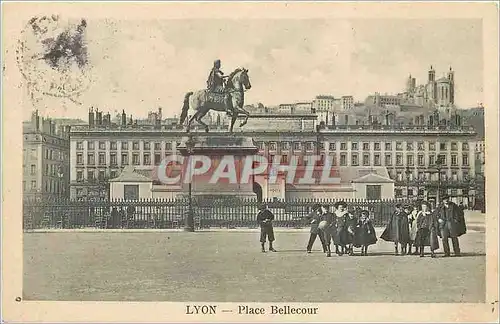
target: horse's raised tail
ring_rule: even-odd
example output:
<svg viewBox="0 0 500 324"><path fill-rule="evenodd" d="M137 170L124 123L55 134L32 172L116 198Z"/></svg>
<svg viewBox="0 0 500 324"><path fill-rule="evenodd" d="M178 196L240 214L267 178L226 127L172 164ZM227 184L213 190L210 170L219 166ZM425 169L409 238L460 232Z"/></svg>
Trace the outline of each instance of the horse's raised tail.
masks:
<svg viewBox="0 0 500 324"><path fill-rule="evenodd" d="M189 106L189 99L192 94L193 96L193 92L187 92L185 96L181 114L180 119L180 123L181 125L184 124L184 120L185 121L188 114Z"/></svg>

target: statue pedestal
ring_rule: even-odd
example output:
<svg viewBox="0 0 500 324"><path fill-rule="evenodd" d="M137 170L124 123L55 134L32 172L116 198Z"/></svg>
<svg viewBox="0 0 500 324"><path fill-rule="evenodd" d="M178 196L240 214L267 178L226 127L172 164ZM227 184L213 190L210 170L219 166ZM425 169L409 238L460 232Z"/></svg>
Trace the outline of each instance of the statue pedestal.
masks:
<svg viewBox="0 0 500 324"><path fill-rule="evenodd" d="M253 180L251 179L246 183L242 183L239 176L246 157L257 154L258 150L250 137L226 135L193 134L183 138L178 148L180 152L184 156L196 155L208 157L211 163L210 169L203 175L194 175L191 188L193 197L209 199L223 199L226 197L233 201L240 199L256 198L256 194L253 191ZM226 156L225 161L234 159L235 164L228 167L234 167L237 175L237 183L226 178L220 178L214 183L209 182L218 168L220 161ZM188 193L188 183L183 183L183 192ZM227 166L224 171L229 171Z"/></svg>

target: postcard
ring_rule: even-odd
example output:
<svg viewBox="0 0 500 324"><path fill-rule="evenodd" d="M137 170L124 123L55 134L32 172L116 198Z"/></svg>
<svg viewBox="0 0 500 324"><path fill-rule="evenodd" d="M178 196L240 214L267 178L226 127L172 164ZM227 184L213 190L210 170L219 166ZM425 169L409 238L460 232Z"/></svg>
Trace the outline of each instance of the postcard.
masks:
<svg viewBox="0 0 500 324"><path fill-rule="evenodd" d="M161 2L29 3L2 3L3 158L2 253L4 321L11 322L381 322L492 322L498 319L498 7L494 3L246 2Z"/></svg>

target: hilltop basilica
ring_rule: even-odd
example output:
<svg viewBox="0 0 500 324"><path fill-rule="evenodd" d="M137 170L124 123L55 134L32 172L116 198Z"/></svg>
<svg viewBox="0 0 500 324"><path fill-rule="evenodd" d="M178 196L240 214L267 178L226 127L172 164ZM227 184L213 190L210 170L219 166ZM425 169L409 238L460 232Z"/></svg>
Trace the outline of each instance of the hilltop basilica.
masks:
<svg viewBox="0 0 500 324"><path fill-rule="evenodd" d="M446 75L436 80L436 73L431 65L428 75L427 83L425 84L416 85L416 79L410 75L407 80L406 91L400 94L401 98L408 103L414 104L420 106L426 106L430 108L451 108L454 104L454 72L450 66L449 70Z"/></svg>

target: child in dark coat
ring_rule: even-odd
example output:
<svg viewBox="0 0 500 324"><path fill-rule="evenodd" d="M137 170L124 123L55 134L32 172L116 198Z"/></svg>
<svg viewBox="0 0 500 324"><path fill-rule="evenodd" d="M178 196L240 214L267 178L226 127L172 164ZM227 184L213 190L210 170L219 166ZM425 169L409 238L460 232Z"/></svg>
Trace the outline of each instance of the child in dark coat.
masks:
<svg viewBox="0 0 500 324"><path fill-rule="evenodd" d="M266 236L269 242L269 251L276 252L276 251L273 247L273 241L275 240L272 222L274 219L274 214L268 209L266 203L260 206L260 210L257 216L257 220L260 225L261 229L260 241L261 243L261 251L266 253L264 245L266 241Z"/></svg>
<svg viewBox="0 0 500 324"><path fill-rule="evenodd" d="M367 255L367 250L369 245L374 245L377 241L375 230L371 221L369 217L369 213L367 210L363 210L357 223L355 232L354 241L354 247L361 247L361 255Z"/></svg>

